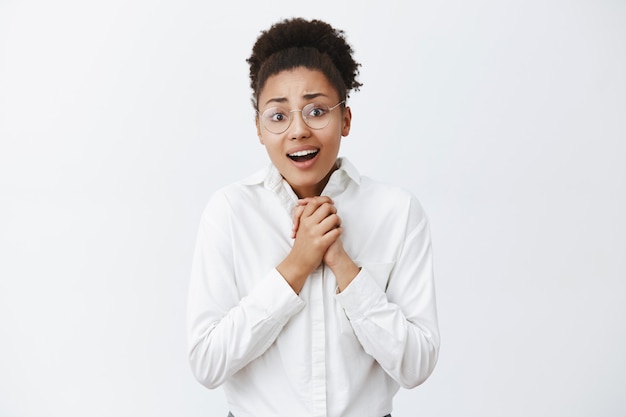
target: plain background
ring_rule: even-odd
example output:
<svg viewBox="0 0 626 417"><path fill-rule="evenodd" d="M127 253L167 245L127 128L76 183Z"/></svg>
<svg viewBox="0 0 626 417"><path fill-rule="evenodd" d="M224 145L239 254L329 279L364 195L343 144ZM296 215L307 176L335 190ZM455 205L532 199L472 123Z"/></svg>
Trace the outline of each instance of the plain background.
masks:
<svg viewBox="0 0 626 417"><path fill-rule="evenodd" d="M353 128L342 149L363 174L407 188L419 198L430 216L434 243L442 346L439 364L431 378L419 388L399 392L393 416L521 416L626 416L626 243L626 3L622 1L366 1L262 2L154 1L0 1L0 417L71 416L225 416L228 410L221 390L208 391L193 379L186 360L186 296L192 252L201 211L212 191L263 167L269 160L255 136L246 61L258 33L282 17L300 16L322 18L345 31L361 67L362 90L352 95Z"/></svg>

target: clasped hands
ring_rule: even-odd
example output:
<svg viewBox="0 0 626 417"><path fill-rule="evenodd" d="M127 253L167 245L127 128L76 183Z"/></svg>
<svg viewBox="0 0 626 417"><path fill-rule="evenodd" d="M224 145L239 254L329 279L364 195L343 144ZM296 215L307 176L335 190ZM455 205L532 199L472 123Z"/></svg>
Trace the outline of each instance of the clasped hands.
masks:
<svg viewBox="0 0 626 417"><path fill-rule="evenodd" d="M340 291L344 289L358 273L359 269L344 249L341 239L342 232L341 219L337 214L337 210L331 198L327 196L319 196L300 199L294 209L292 235L294 242L292 249L286 258L277 268L297 294L300 291L307 277L323 262L333 271Z"/></svg>

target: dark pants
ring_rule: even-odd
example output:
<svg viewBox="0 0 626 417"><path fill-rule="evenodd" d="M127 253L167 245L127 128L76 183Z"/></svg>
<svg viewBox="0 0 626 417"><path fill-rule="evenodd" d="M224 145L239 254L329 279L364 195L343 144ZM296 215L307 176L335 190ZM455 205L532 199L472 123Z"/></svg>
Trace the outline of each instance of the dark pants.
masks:
<svg viewBox="0 0 626 417"><path fill-rule="evenodd" d="M233 415L234 414L229 411L228 413L228 417L236 417ZM391 414L388 414L384 417L391 417Z"/></svg>

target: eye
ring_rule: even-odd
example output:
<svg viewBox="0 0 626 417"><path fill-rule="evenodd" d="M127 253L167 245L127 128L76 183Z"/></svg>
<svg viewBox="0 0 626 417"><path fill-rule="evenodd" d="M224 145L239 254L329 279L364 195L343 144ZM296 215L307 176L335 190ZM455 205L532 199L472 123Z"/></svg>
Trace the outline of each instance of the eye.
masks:
<svg viewBox="0 0 626 417"><path fill-rule="evenodd" d="M279 122L284 120L286 116L285 114L281 113L274 113L271 117L270 119L273 121Z"/></svg>
<svg viewBox="0 0 626 417"><path fill-rule="evenodd" d="M288 120L288 116L286 112L282 109L278 108L271 108L264 111L263 116L264 119L270 122L277 123L283 122L287 120Z"/></svg>
<svg viewBox="0 0 626 417"><path fill-rule="evenodd" d="M306 106L306 117L317 118L322 117L328 112L328 108L326 105L322 104L315 104L315 103Z"/></svg>

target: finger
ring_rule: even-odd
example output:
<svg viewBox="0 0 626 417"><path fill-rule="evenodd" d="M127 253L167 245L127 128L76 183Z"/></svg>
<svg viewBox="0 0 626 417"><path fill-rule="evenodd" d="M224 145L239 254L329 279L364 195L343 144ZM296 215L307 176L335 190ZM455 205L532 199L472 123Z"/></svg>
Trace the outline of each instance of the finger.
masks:
<svg viewBox="0 0 626 417"><path fill-rule="evenodd" d="M304 210L304 205L299 205L294 209L294 213L292 219L292 232L291 237L294 238L299 228L300 224L301 217Z"/></svg>
<svg viewBox="0 0 626 417"><path fill-rule="evenodd" d="M305 199L306 203L304 213L303 211L303 216L308 217L312 215L319 207L325 204L329 204L333 205L334 203L330 197L324 196L317 197L312 197Z"/></svg>
<svg viewBox="0 0 626 417"><path fill-rule="evenodd" d="M340 238L340 237L343 232L343 228L339 227L335 227L337 228L333 228L326 233L323 237L324 244L327 248Z"/></svg>
<svg viewBox="0 0 626 417"><path fill-rule="evenodd" d="M311 202L328 202L333 203L333 200L328 196L317 196L313 197L307 197L300 199L297 200L296 204L299 205L305 205Z"/></svg>
<svg viewBox="0 0 626 417"><path fill-rule="evenodd" d="M322 234L326 234L334 229L340 228L342 223L340 217L336 214L331 214L322 220L319 224L320 229Z"/></svg>
<svg viewBox="0 0 626 417"><path fill-rule="evenodd" d="M300 223L302 215L304 211L304 207L309 201L309 199L300 199L296 201L296 205L293 211L292 220L292 230L291 237L294 238L299 228Z"/></svg>
<svg viewBox="0 0 626 417"><path fill-rule="evenodd" d="M332 204L328 203L324 203L317 208L309 217L313 223L319 223L328 217L332 215L336 215L337 211L336 207Z"/></svg>

